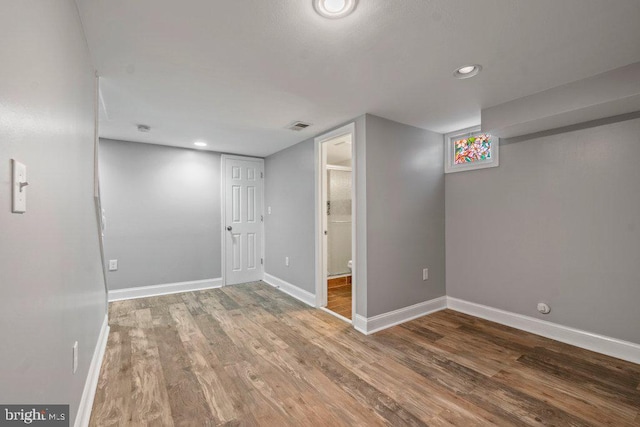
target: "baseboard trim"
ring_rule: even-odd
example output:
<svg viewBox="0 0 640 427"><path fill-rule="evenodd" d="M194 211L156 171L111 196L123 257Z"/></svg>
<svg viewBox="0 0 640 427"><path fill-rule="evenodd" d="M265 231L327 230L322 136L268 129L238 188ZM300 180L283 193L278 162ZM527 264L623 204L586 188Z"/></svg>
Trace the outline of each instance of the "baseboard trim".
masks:
<svg viewBox="0 0 640 427"><path fill-rule="evenodd" d="M264 277L263 281L270 285L291 296L301 301L310 306L315 307L316 297L315 295L281 279L267 273L264 273Z"/></svg>
<svg viewBox="0 0 640 427"><path fill-rule="evenodd" d="M413 305L389 312L366 318L357 314L354 317L354 328L360 332L368 335L382 330L447 308L447 299L445 295L437 298Z"/></svg>
<svg viewBox="0 0 640 427"><path fill-rule="evenodd" d="M177 293L217 288L222 287L222 278L216 278L201 280L173 283L147 286L122 289L110 290L108 294L108 298L109 302L132 299L172 294Z"/></svg>
<svg viewBox="0 0 640 427"><path fill-rule="evenodd" d="M367 318L358 314L354 314L353 319L353 325L354 329L366 335L367 333Z"/></svg>
<svg viewBox="0 0 640 427"><path fill-rule="evenodd" d="M547 321L459 299L447 296L447 307L453 310L535 334L540 335L558 341L603 354L638 364L640 364L640 345L633 343L561 325Z"/></svg>
<svg viewBox="0 0 640 427"><path fill-rule="evenodd" d="M101 367L107 344L109 332L108 318L106 314L104 319L95 349L93 354L80 403L74 424L75 427L87 427L89 424L95 395L97 388Z"/></svg>

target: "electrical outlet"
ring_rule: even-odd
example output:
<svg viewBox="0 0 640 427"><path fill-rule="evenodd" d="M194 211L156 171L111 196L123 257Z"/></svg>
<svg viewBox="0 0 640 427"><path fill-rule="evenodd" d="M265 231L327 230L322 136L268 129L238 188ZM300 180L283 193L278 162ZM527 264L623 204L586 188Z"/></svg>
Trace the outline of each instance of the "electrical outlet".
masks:
<svg viewBox="0 0 640 427"><path fill-rule="evenodd" d="M289 262L289 257L287 257L289 256L285 257L285 266L289 267L290 263Z"/></svg>
<svg viewBox="0 0 640 427"><path fill-rule="evenodd" d="M269 216L272 212L271 207L270 205L267 209L267 214L269 214Z"/></svg>
<svg viewBox="0 0 640 427"><path fill-rule="evenodd" d="M77 371L78 365L78 341L75 341L73 347L73 371L74 375Z"/></svg>
<svg viewBox="0 0 640 427"><path fill-rule="evenodd" d="M546 314L550 313L551 309L548 304L540 302L540 303L537 304L537 309L540 313L545 314Z"/></svg>
<svg viewBox="0 0 640 427"><path fill-rule="evenodd" d="M423 271L423 281L429 280L428 279L428 268L424 268Z"/></svg>
<svg viewBox="0 0 640 427"><path fill-rule="evenodd" d="M108 267L109 271L114 271L118 270L118 261L117 259L115 260L109 260L109 262Z"/></svg>

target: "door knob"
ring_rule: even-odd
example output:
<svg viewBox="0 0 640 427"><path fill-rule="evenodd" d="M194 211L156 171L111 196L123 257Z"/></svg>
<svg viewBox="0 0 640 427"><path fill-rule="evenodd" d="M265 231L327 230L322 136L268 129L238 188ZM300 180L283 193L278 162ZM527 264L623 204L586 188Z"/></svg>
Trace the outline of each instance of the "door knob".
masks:
<svg viewBox="0 0 640 427"><path fill-rule="evenodd" d="M232 226L227 226L227 228L225 228L229 231L232 231Z"/></svg>

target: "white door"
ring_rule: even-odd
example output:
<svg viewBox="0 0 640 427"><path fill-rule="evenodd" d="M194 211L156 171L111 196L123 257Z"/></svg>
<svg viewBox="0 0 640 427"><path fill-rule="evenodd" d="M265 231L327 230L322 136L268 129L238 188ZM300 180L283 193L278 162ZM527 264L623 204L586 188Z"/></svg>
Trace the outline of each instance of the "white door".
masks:
<svg viewBox="0 0 640 427"><path fill-rule="evenodd" d="M232 156L223 156L224 190L224 198L225 202L223 223L225 266L225 284L229 285L254 281L262 280L263 276L262 244L263 240L263 176L264 164L262 159L243 158Z"/></svg>

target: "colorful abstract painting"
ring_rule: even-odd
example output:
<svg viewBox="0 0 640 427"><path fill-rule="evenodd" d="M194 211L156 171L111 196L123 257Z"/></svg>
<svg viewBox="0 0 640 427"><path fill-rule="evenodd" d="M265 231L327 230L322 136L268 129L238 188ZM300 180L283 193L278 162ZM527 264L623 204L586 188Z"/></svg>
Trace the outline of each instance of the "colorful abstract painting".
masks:
<svg viewBox="0 0 640 427"><path fill-rule="evenodd" d="M491 135L487 134L480 134L466 138L457 140L454 143L455 148L454 159L454 164L458 165L459 164L469 163L491 159Z"/></svg>

